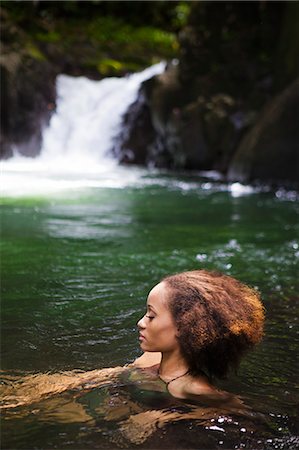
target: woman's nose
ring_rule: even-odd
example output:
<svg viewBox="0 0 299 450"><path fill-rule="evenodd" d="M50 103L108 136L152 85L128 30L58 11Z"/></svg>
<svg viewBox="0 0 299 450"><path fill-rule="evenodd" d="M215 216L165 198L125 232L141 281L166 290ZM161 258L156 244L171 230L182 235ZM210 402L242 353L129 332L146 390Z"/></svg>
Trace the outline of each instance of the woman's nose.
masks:
<svg viewBox="0 0 299 450"><path fill-rule="evenodd" d="M144 329L145 328L144 321L144 315L137 323L137 327L140 329Z"/></svg>

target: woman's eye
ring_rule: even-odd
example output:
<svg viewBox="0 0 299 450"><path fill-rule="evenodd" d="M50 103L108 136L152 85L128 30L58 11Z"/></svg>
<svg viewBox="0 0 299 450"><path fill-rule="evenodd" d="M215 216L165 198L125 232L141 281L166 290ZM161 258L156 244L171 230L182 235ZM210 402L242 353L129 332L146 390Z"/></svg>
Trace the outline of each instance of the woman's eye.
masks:
<svg viewBox="0 0 299 450"><path fill-rule="evenodd" d="M154 319L154 316L146 315L146 317L150 319L150 320Z"/></svg>

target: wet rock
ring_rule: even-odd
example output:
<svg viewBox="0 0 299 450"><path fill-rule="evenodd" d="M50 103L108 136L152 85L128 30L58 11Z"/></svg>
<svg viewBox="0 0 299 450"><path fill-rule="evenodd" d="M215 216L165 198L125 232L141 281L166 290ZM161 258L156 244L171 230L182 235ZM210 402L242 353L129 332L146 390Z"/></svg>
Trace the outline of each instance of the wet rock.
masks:
<svg viewBox="0 0 299 450"><path fill-rule="evenodd" d="M13 153L15 145L21 153L27 156L36 156L40 151L42 139L42 129L48 122L55 105L56 92L55 87L55 74L45 55L37 48L22 29L14 24L5 10L1 9L0 13L2 25L0 71L1 69L1 131L0 135L1 143L0 158L9 158Z"/></svg>
<svg viewBox="0 0 299 450"><path fill-rule="evenodd" d="M5 158L10 157L13 153L14 145L18 147L19 152L27 156L36 156L40 151L42 139L42 130L46 125L50 119L51 113L55 107L55 77L50 67L46 61L40 61L18 52L12 52L2 55L1 62L1 145L2 143L0 157Z"/></svg>
<svg viewBox="0 0 299 450"><path fill-rule="evenodd" d="M144 96L141 92L138 98L130 107L123 118L123 125L121 133L114 140L114 144L111 151L120 163L127 164L147 165L150 157L150 148L153 144L155 139L155 131L153 127L149 107Z"/></svg>
<svg viewBox="0 0 299 450"><path fill-rule="evenodd" d="M206 96L202 95L196 96L194 91L180 81L179 72L177 65L170 64L164 73L143 83L138 99L132 106L124 117L123 130L114 149L121 162L151 164L157 167L162 167L184 169L197 169L204 170L215 169L225 173L232 155L243 132L252 122L254 118L254 112L240 110L238 103L230 95L221 93Z"/></svg>
<svg viewBox="0 0 299 450"><path fill-rule="evenodd" d="M201 104L193 101L189 92L181 85L177 75L177 68L171 64L166 72L143 83L138 100L130 109L124 118L124 128L125 132L120 138L121 155L130 155L130 160L134 162L143 162L159 167L192 168L205 167L209 157L201 126ZM121 157L122 163L125 158Z"/></svg>
<svg viewBox="0 0 299 450"><path fill-rule="evenodd" d="M228 173L228 179L232 181L237 180L243 182L250 182L254 180L260 180L268 182L281 183L287 181L299 183L299 78L280 94L275 97L264 109L253 128L248 131L237 150L230 165Z"/></svg>
<svg viewBox="0 0 299 450"><path fill-rule="evenodd" d="M220 93L206 98L202 96L198 99L202 105L202 112L204 133L209 149L209 156L212 168L226 174L229 163L244 130L250 126L254 119L255 115L255 111L241 110L237 101L231 95Z"/></svg>

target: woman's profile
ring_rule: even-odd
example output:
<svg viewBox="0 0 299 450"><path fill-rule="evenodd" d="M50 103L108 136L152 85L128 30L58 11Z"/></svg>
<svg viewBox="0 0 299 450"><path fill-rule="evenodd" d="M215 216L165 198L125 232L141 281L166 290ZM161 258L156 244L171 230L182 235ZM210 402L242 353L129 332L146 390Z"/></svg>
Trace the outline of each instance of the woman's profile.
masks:
<svg viewBox="0 0 299 450"><path fill-rule="evenodd" d="M143 318L138 322L140 345L144 352L142 356L135 361L135 365L141 367L156 366L158 376L166 383L168 390L173 396L181 398L191 398L198 395L206 395L220 399L224 394L218 391L211 383L211 379L226 377L230 369L236 368L245 352L260 341L263 334L264 310L257 292L232 277L219 273L202 270L195 270L166 277L150 291L147 302L147 311Z"/></svg>
<svg viewBox="0 0 299 450"><path fill-rule="evenodd" d="M4 377L2 400L2 408L8 409L36 403L65 391L78 391L78 395L109 384L113 380L121 378L137 388L141 386L143 391L161 392L166 399L188 404L190 408L142 409L139 395L137 403L134 400L134 392L123 401L118 393L114 398L117 404L113 411L111 399L101 406L101 412L106 420L119 420L119 428L127 439L135 443L143 442L156 428L168 422L186 419L203 419L217 416L219 406L225 411L241 412L243 405L239 398L216 388L213 381L217 378L226 378L231 368L235 369L246 352L261 340L263 334L264 310L258 292L230 276L206 270L194 270L164 277L151 291L148 296L145 315L138 321L139 339L142 355L133 362L123 367L108 368L86 372L80 371L72 371L53 374L38 374L25 376L20 379ZM76 405L78 417L86 416L82 401ZM47 408L56 408L55 403L48 402ZM139 381L134 386L134 380Z"/></svg>

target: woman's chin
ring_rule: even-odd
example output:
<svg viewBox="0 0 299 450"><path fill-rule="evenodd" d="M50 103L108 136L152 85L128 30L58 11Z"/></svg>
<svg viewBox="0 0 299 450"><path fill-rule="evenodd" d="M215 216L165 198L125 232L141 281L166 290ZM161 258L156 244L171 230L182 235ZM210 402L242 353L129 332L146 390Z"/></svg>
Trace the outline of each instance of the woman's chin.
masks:
<svg viewBox="0 0 299 450"><path fill-rule="evenodd" d="M145 352L146 351L150 351L146 348L147 346L143 343L145 342L140 342L140 346L141 350Z"/></svg>
<svg viewBox="0 0 299 450"><path fill-rule="evenodd" d="M142 341L140 343L140 347L143 352L152 352L156 350L153 350L149 345L148 346L146 342Z"/></svg>

